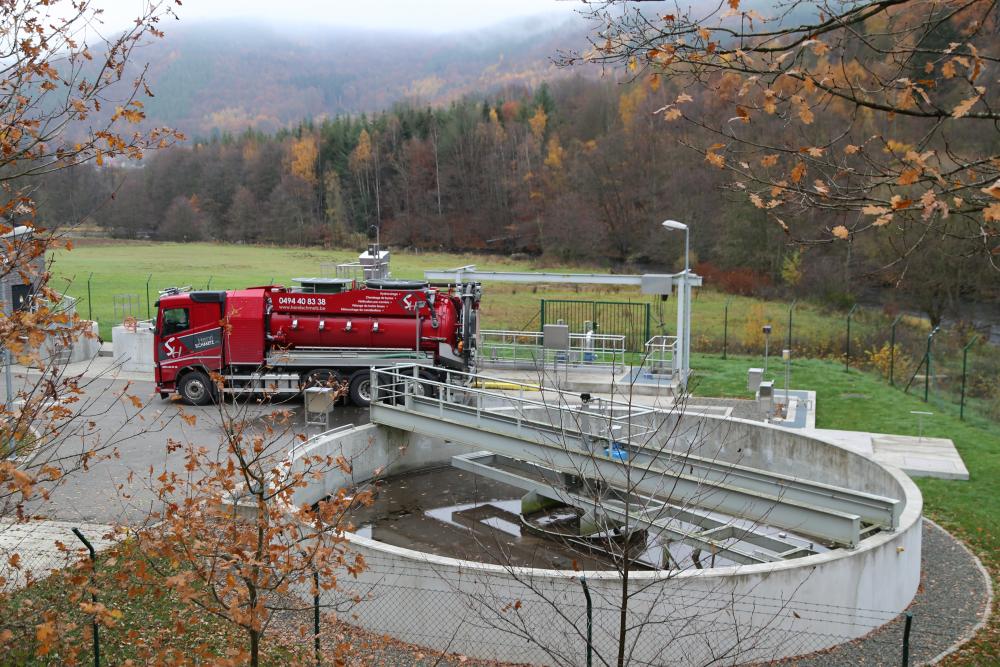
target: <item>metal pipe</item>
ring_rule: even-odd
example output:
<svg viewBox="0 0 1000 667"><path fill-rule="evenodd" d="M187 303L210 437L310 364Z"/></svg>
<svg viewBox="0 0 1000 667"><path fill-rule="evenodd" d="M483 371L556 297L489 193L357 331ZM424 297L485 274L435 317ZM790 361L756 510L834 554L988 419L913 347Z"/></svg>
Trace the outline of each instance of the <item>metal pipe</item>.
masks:
<svg viewBox="0 0 1000 667"><path fill-rule="evenodd" d="M964 410L966 389L967 367L967 357L970 347L977 341L979 337L978 335L974 335L972 339L963 348L963 356L962 379L961 388L960 411L960 420L964 420Z"/></svg>
<svg viewBox="0 0 1000 667"><path fill-rule="evenodd" d="M14 423L12 411L13 403L13 392L11 355L9 349L5 346L3 352L5 372L5 386L6 390L5 403L5 411L10 430L8 434L6 451L7 455L12 456L15 454L16 447L14 439Z"/></svg>
<svg viewBox="0 0 1000 667"><path fill-rule="evenodd" d="M849 311L847 315L846 347L845 352L845 372L849 372L850 358L850 346L851 340L850 335L851 323L851 319L858 306L857 304L854 304Z"/></svg>
<svg viewBox="0 0 1000 667"><path fill-rule="evenodd" d="M96 553L94 547L90 542L78 528L74 527L72 531L75 535L85 546L89 552L89 556L92 566L92 574L96 572L96 563L95 565ZM92 624L94 652L94 663L95 667L99 667L100 663L99 628L96 615L95 614ZM96 605L97 601L96 594L92 589L92 602Z"/></svg>
<svg viewBox="0 0 1000 667"><path fill-rule="evenodd" d="M152 274L149 274L145 285L146 289L146 294L147 316L147 320L151 320L151 307L149 295L149 285L151 280Z"/></svg>

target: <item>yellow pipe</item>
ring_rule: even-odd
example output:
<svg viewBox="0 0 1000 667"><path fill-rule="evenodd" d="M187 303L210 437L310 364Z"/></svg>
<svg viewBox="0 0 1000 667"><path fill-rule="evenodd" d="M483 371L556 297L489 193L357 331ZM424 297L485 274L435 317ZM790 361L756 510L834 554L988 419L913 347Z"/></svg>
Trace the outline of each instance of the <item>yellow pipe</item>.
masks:
<svg viewBox="0 0 1000 667"><path fill-rule="evenodd" d="M475 384L474 387L480 389L503 390L511 391L515 390L524 389L530 391L537 391L542 390L540 386L534 385L520 384L511 382L493 381L480 381Z"/></svg>

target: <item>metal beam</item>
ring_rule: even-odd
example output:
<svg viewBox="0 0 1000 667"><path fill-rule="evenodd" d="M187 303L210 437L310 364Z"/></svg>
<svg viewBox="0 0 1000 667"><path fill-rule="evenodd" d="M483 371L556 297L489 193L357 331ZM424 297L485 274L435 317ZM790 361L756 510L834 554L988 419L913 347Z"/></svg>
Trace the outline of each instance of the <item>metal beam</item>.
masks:
<svg viewBox="0 0 1000 667"><path fill-rule="evenodd" d="M861 520L858 515L814 506L778 495L739 488L728 484L713 482L662 467L655 460L648 463L618 461L603 454L603 450L592 452L570 449L568 439L580 434L550 431L545 433L526 420L515 421L480 409L462 407L437 399L408 395L405 407L374 402L370 408L372 422L465 444L477 450L485 449L517 458L533 460L559 471L599 480L618 488L776 526L849 547L856 546L860 540Z"/></svg>
<svg viewBox="0 0 1000 667"><path fill-rule="evenodd" d="M689 473L711 483L725 483L749 490L777 494L784 498L861 516L862 521L890 530L896 530L903 503L895 499L763 470L734 463L712 459L636 442L641 437L658 429L662 422L648 424L638 423L626 433L613 439L630 449L633 455L657 462L671 470L676 468L687 469ZM566 407L557 409L561 420L565 414L577 415L576 427L568 430L582 434L584 424L594 419L594 415ZM529 407L523 410L521 415L516 415L517 406L493 412L515 417L535 414L550 419L551 408L540 410ZM631 417L648 417L649 411L642 410ZM550 424L561 433L567 432L566 426ZM535 421L536 427L544 427L544 422ZM661 411L655 411L664 416L668 416Z"/></svg>
<svg viewBox="0 0 1000 667"><path fill-rule="evenodd" d="M432 281L458 282L462 281L530 283L561 283L629 286L643 287L654 282L666 282L666 284L680 285L683 281L684 273L670 274L607 274L585 273L521 272L481 271L470 269L466 270L432 270L423 272L425 280ZM692 287L702 286L702 278L692 272L689 276L689 282Z"/></svg>
<svg viewBox="0 0 1000 667"><path fill-rule="evenodd" d="M784 554L806 555L812 553L807 548L722 522L702 514L676 507L651 498L636 496L630 504L642 510L626 510L624 501L603 497L598 503L592 498L579 495L561 487L553 476L562 478L562 474L547 467L488 452L452 456L452 466L544 496L584 510L602 513L613 519L627 522L627 526L646 528L671 540L720 554L739 564L758 564L782 559ZM699 526L702 531L683 531L671 525L678 521ZM749 544L754 550L739 547L740 543ZM731 537L739 541L735 544L726 544Z"/></svg>

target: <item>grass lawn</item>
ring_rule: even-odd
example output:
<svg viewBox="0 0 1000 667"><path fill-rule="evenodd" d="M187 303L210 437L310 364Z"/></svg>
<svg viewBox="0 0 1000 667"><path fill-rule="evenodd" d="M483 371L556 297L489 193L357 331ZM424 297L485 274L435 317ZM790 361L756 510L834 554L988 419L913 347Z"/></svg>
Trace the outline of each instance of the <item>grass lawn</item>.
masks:
<svg viewBox="0 0 1000 667"><path fill-rule="evenodd" d="M991 572L995 590L1000 590L1000 425L966 413L966 421L959 421L958 406L942 403L925 404L917 393L904 394L901 388L893 388L872 373L853 370L845 373L843 365L817 360L793 361L791 388L816 390L817 394L816 427L913 435L918 435L916 420L910 410L930 410L934 416L924 420L924 435L952 439L970 472L970 481L955 481L923 478L915 480L924 495L924 513L967 542ZM717 355L693 355L692 367L698 375L692 386L694 395L746 397L746 368L760 365L760 358L733 357L723 360ZM1000 621L996 603L990 626L980 634L974 646L945 663L959 665L1000 665ZM772 368L777 387L783 387L784 378L779 359Z"/></svg>
<svg viewBox="0 0 1000 667"><path fill-rule="evenodd" d="M150 301L156 301L157 290L170 286L231 289L270 283L291 284L291 278L321 275L321 264L356 261L358 251L229 245L205 243L190 244L85 240L71 251L52 252L52 286L81 300L77 310L84 318L92 314L99 322L102 337L109 341L112 326L123 318L115 316L114 295L135 294L135 317L146 319L146 282L149 278ZM668 331L673 332L676 326L676 305L672 299L663 304L630 288L488 283L484 288L483 327L494 329L539 330L539 302L540 298L627 301L651 304L653 334L659 332L660 311ZM774 324L772 341L777 348L787 336L788 303L724 295L708 288L697 291L692 307L694 349L721 349L727 301L730 351L747 344L755 349L763 344L759 329L762 323ZM393 251L391 264L394 277L422 279L424 270L452 268L473 263L482 270L588 272L607 272L606 267L547 264L536 260L514 261L503 257L440 253L408 253ZM844 333L844 315L802 302L794 309L794 337L799 347L807 346L813 354L839 353ZM870 322L859 314L853 324L856 334L883 325L877 317ZM91 275L92 308L87 301L87 281Z"/></svg>

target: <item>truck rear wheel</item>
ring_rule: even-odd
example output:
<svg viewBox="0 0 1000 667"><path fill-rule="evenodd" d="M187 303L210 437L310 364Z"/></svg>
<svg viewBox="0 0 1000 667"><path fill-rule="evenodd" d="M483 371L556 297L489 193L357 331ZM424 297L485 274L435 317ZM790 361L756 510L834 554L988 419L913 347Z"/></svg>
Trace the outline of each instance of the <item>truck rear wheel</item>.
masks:
<svg viewBox="0 0 1000 667"><path fill-rule="evenodd" d="M314 369L304 374L302 378L301 385L302 390L314 387L330 387L335 388L342 380L342 376L336 370L320 368L322 369Z"/></svg>
<svg viewBox="0 0 1000 667"><path fill-rule="evenodd" d="M349 383L349 396L353 404L359 407L366 407L370 406L372 397L371 390L370 371L367 369L357 371L351 375Z"/></svg>
<svg viewBox="0 0 1000 667"><path fill-rule="evenodd" d="M184 376L181 380L178 386L178 391L184 400L193 405L200 406L206 405L214 401L214 388L208 376L204 373L200 371L192 371Z"/></svg>

